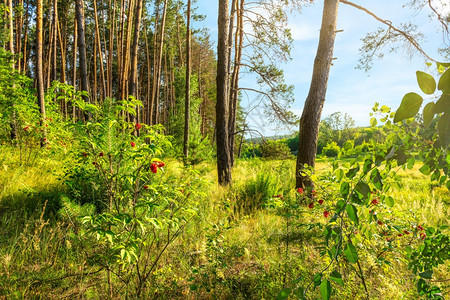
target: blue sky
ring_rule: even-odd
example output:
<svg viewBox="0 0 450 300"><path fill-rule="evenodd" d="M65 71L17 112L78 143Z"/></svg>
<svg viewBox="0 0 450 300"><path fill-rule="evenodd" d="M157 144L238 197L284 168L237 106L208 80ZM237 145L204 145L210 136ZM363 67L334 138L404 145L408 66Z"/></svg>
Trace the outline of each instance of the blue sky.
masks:
<svg viewBox="0 0 450 300"><path fill-rule="evenodd" d="M357 126L369 126L369 113L375 102L378 102L396 109L400 103L403 95L409 92L419 92L415 76L416 70L426 70L425 60L417 54L411 60L406 51L401 50L396 53L386 53L383 59L375 61L372 69L368 73L355 68L360 57L358 49L363 45L361 39L367 33L375 30L383 25L367 14L345 4L340 4L337 28L345 31L337 34L334 51L334 55L337 59L331 69L326 99L322 115L324 117L338 111L351 115L355 120ZM300 117L309 88L314 60L317 48L323 5L323 1L315 1L315 3L303 8L301 13L295 12L290 15L288 25L291 29L294 40L294 46L291 54L292 60L287 64L281 65L285 72L286 83L294 85L295 102L291 110ZM430 10L426 8L421 11L415 11L408 7L402 8L404 1L381 0L363 1L354 2L363 5L383 19L391 20L395 26L403 22L413 21L426 36L421 44L430 56L438 60L444 60L437 53L438 46L442 48L443 36L439 31L440 25L429 18ZM217 1L205 0L198 0L198 13L206 15L206 19L201 22L196 22L195 26L209 28L213 40L217 39ZM299 129L294 127L289 130L277 129L266 122L259 110L255 110L249 121L250 125L261 131L266 135L285 134ZM253 77L241 76L241 86L255 87ZM440 0L435 0L437 5L441 7ZM256 95L249 95L251 102ZM450 5L443 8L448 12ZM244 100L243 106L247 107Z"/></svg>

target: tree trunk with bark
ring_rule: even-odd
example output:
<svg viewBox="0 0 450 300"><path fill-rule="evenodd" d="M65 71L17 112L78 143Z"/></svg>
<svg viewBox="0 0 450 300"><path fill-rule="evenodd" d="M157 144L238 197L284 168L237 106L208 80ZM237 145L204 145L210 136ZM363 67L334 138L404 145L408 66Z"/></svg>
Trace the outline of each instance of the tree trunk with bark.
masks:
<svg viewBox="0 0 450 300"><path fill-rule="evenodd" d="M46 115L44 93L43 70L43 0L37 0L36 17L36 71L35 69L36 75L37 95L38 103L41 115L40 124L43 129L43 135L41 139L41 148L46 144L46 130L45 126L46 120Z"/></svg>
<svg viewBox="0 0 450 300"><path fill-rule="evenodd" d="M218 181L220 185L228 185L232 182L231 174L230 151L228 137L228 116L229 112L228 101L228 83L229 79L228 68L228 53L229 49L228 42L228 29L229 25L228 6L228 0L219 0L218 21L218 29L217 72L216 82L217 86L216 120L216 133L217 155Z"/></svg>
<svg viewBox="0 0 450 300"><path fill-rule="evenodd" d="M86 60L86 52L85 33L83 5L83 0L76 0L76 12L77 28L78 32L77 33L79 53L79 62L80 74L81 90L89 92L88 83L87 65ZM83 97L86 102L88 101L88 97Z"/></svg>
<svg viewBox="0 0 450 300"><path fill-rule="evenodd" d="M184 143L183 147L184 159L184 163L187 164L188 157L189 153L189 133L190 111L190 81L191 69L191 37L190 29L191 9L191 0L188 0L187 7L187 18L186 41L186 69L185 92L185 113L184 136Z"/></svg>
<svg viewBox="0 0 450 300"><path fill-rule="evenodd" d="M336 28L339 0L325 0L318 48L314 64L312 78L309 93L306 100L300 121L299 138L299 144L296 168L296 187L306 187L313 188L314 184L310 178L304 172L306 165L314 169L316 156L320 119L325 99L329 74L332 62L334 45L336 32Z"/></svg>

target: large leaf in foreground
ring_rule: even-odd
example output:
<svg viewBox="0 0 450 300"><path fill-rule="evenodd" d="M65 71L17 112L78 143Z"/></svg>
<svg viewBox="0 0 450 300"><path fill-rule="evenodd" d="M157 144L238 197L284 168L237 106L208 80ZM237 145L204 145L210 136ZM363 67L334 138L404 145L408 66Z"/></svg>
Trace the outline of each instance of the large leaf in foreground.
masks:
<svg viewBox="0 0 450 300"><path fill-rule="evenodd" d="M409 93L404 96L400 106L396 112L395 115L394 119L394 123L413 117L417 114L423 102L423 98L419 95L416 93Z"/></svg>

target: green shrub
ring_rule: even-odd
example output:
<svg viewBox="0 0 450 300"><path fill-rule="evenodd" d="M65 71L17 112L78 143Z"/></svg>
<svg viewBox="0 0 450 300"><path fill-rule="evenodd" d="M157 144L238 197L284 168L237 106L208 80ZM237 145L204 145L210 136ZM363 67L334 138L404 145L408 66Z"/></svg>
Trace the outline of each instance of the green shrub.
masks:
<svg viewBox="0 0 450 300"><path fill-rule="evenodd" d="M326 147L323 148L323 154L324 154L328 157L336 157L338 156L340 152L340 148L337 144L336 142L330 142L332 143L328 143Z"/></svg>
<svg viewBox="0 0 450 300"><path fill-rule="evenodd" d="M262 157L266 158L275 159L287 159L292 157L291 151L287 144L285 139L280 139L282 140L270 140L265 143L261 144L261 149Z"/></svg>

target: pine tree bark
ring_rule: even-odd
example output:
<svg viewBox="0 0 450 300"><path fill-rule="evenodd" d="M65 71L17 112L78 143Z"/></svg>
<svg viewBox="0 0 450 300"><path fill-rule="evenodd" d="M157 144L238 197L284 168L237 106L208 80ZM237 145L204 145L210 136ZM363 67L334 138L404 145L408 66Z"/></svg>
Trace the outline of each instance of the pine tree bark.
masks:
<svg viewBox="0 0 450 300"><path fill-rule="evenodd" d="M218 21L218 33L217 64L217 75L216 79L217 91L216 116L216 135L217 155L218 183L221 185L226 185L230 184L232 180L231 173L230 152L228 136L228 116L229 112L228 101L228 83L229 79L228 68L228 54L229 48L227 38L228 40L228 32L229 22L228 9L229 5L228 0L219 0Z"/></svg>
<svg viewBox="0 0 450 300"><path fill-rule="evenodd" d="M231 77L230 90L230 103L229 126L229 136L230 154L231 166L234 166L235 139L236 126L237 110L238 106L239 84L239 76L241 60L242 56L243 40L244 36L243 25L244 0L241 0L239 9L237 11L237 25L235 37L235 58L233 72Z"/></svg>
<svg viewBox="0 0 450 300"><path fill-rule="evenodd" d="M326 94L328 79L332 61L336 30L337 17L339 0L325 0L318 48L314 64L312 78L309 93L306 100L300 121L299 136L299 144L296 168L296 187L306 187L313 188L314 184L310 178L304 173L304 165L315 168L315 163L320 120Z"/></svg>
<svg viewBox="0 0 450 300"><path fill-rule="evenodd" d="M76 0L75 7L76 7L77 33L78 37L79 59L80 76L81 90L84 91L89 92L88 83L87 65L86 60L86 50L85 35L85 31L83 5L83 0ZM86 102L89 101L87 96L83 98Z"/></svg>
<svg viewBox="0 0 450 300"><path fill-rule="evenodd" d="M188 0L187 7L187 17L186 40L186 65L185 88L185 113L184 136L184 142L183 146L184 160L185 165L187 164L189 153L189 133L190 111L190 87L191 65L191 34L190 30L191 12L191 0Z"/></svg>
<svg viewBox="0 0 450 300"><path fill-rule="evenodd" d="M35 66L37 91L37 96L40 113L41 117L40 124L43 129L43 134L41 140L41 148L46 144L46 129L45 125L46 121L46 115L44 93L43 70L43 0L37 0L36 17L36 62Z"/></svg>

